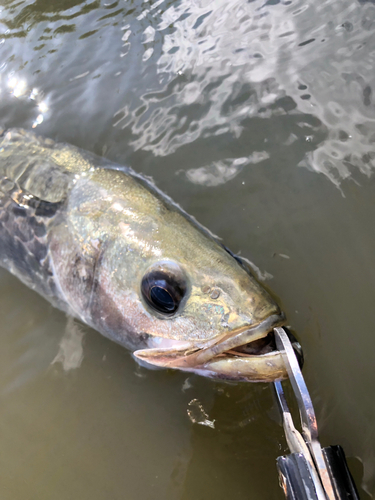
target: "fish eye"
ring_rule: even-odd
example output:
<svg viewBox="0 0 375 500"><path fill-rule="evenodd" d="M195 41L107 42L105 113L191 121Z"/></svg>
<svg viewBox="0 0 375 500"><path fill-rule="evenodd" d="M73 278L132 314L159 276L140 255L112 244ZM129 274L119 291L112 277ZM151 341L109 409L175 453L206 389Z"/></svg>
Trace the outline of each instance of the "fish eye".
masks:
<svg viewBox="0 0 375 500"><path fill-rule="evenodd" d="M141 291L144 299L149 306L158 312L167 315L171 315L176 312L185 294L186 289L183 283L178 278L167 272L160 270L155 270L148 273L143 277L141 285Z"/></svg>

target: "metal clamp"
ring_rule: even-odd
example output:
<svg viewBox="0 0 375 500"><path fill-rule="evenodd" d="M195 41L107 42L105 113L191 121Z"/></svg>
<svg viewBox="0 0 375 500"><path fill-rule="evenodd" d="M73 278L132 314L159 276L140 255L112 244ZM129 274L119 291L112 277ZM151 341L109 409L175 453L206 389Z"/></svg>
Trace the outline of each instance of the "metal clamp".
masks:
<svg viewBox="0 0 375 500"><path fill-rule="evenodd" d="M302 434L295 428L286 400L281 382L275 382L274 386L279 407L281 411L287 443L292 455L288 457L279 457L277 462L285 493L288 498L299 500L303 499L316 500L337 500L346 499L359 500L355 485L347 466L344 453L341 447L329 447L322 450L318 437L318 428L314 408L293 348L286 332L281 328L274 328L276 345L282 355L298 405L301 420Z"/></svg>

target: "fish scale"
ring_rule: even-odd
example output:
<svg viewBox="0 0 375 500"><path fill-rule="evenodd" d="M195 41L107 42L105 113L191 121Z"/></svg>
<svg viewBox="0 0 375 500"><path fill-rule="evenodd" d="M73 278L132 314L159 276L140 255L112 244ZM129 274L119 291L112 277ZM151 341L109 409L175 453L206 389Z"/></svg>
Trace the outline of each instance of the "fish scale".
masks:
<svg viewBox="0 0 375 500"><path fill-rule="evenodd" d="M39 140L32 134L17 129L3 134L1 143L0 182L0 257L1 265L7 268L29 287L35 290L61 308L63 304L57 292L48 252L48 241L47 234L49 225L54 223L54 219L59 217L58 211L60 203L46 201L35 196L34 193L50 199L56 198L53 189L43 194L41 187L45 181L41 182L40 178L46 165L46 160L43 161L41 169L35 145L45 145L45 141ZM52 177L54 172L61 176L61 172L54 165L49 170L50 185L54 185ZM25 144L35 146L26 152ZM27 186L28 190L21 187Z"/></svg>
<svg viewBox="0 0 375 500"><path fill-rule="evenodd" d="M27 285L32 288L45 297L51 297L55 295L55 287L48 255L48 246L46 226L49 220L42 216L37 216L35 208L22 206L18 205L8 194L1 192L0 203L0 238L1 242L0 251L0 260L2 265L7 268Z"/></svg>

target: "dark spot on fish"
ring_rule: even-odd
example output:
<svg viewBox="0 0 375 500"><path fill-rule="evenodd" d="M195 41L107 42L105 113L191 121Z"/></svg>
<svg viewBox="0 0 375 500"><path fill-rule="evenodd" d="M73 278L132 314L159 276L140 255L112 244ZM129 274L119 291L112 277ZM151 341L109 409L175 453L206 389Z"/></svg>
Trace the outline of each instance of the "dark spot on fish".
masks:
<svg viewBox="0 0 375 500"><path fill-rule="evenodd" d="M17 188L18 189L11 194L11 198L14 202L13 211L16 216L29 216L31 209L35 210L35 215L42 217L51 217L55 215L57 211L61 206L62 202L51 202L45 201L31 195L24 191Z"/></svg>
<svg viewBox="0 0 375 500"><path fill-rule="evenodd" d="M39 261L36 260L35 255L28 252L27 248L25 248L25 257L23 263L25 270L28 274L33 276L33 280L35 281L35 277L36 275L40 276L40 270Z"/></svg>
<svg viewBox="0 0 375 500"><path fill-rule="evenodd" d="M26 209L15 204L12 207L12 212L15 217L25 217L27 216Z"/></svg>
<svg viewBox="0 0 375 500"><path fill-rule="evenodd" d="M29 224L33 231L36 236L40 238L41 237L43 237L46 233L46 229L44 224L38 222L35 217L31 217L29 220Z"/></svg>
<svg viewBox="0 0 375 500"><path fill-rule="evenodd" d="M37 261L39 261L39 262L44 259L47 253L47 249L45 245L41 244L37 239L34 239L32 247L32 250L31 250Z"/></svg>
<svg viewBox="0 0 375 500"><path fill-rule="evenodd" d="M44 201L40 201L35 211L35 215L40 217L44 217L48 218L53 217L61 206L61 203L52 203Z"/></svg>
<svg viewBox="0 0 375 500"><path fill-rule="evenodd" d="M33 239L33 234L30 228L28 225L23 223L22 225L15 225L14 228L14 235L19 238L22 242L27 242ZM25 219L22 219L22 222L26 222Z"/></svg>
<svg viewBox="0 0 375 500"><path fill-rule="evenodd" d="M150 337L150 335L144 332L142 332L139 334L139 338L140 342L144 343L145 345L146 347L147 345L147 341Z"/></svg>
<svg viewBox="0 0 375 500"><path fill-rule="evenodd" d="M14 238L13 252L13 260L14 260L18 261L16 262L22 265L26 260L28 252L27 251L25 247L20 241L18 238Z"/></svg>

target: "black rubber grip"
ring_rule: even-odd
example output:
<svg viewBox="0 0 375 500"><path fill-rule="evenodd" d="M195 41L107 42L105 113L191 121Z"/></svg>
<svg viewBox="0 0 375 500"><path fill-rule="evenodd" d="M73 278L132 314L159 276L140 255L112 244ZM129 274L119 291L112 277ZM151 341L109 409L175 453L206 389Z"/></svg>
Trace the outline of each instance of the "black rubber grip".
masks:
<svg viewBox="0 0 375 500"><path fill-rule="evenodd" d="M280 484L284 492L285 496L288 500L314 500L318 498L308 465L303 455L295 453L290 455L277 457L277 467L279 472ZM345 454L341 446L336 445L327 447L322 450L323 454L331 480L336 500L359 500L359 496L353 479L350 473L346 460Z"/></svg>
<svg viewBox="0 0 375 500"><path fill-rule="evenodd" d="M302 454L295 453L290 455L278 457L277 460L277 467L279 472L280 484L284 492L285 496L288 500L314 500L318 498L312 478L306 460Z"/></svg>
<svg viewBox="0 0 375 500"><path fill-rule="evenodd" d="M348 467L344 451L340 445L326 447L322 450L327 466L328 472L329 472L336 496L338 500L359 500L359 496L355 484Z"/></svg>

